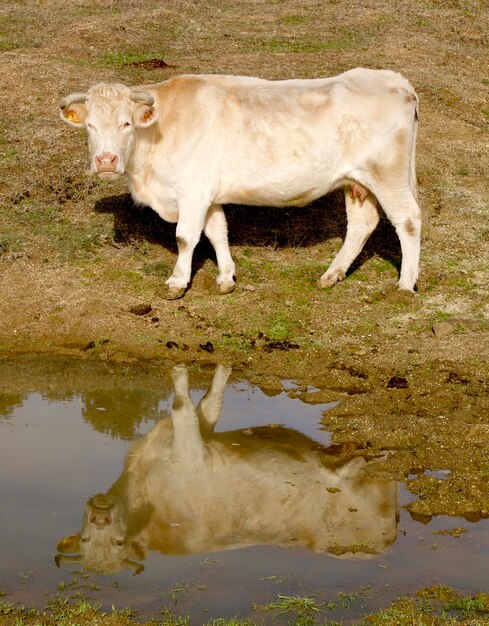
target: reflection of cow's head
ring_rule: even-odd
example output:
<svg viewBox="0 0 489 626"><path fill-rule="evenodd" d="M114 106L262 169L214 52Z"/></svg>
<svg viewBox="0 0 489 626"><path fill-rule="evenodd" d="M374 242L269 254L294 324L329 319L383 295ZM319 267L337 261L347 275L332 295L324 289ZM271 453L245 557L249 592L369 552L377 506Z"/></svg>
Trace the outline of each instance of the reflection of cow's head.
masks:
<svg viewBox="0 0 489 626"><path fill-rule="evenodd" d="M124 85L116 84L98 84L90 88L87 93L72 93L61 101L61 117L66 123L79 128L86 128L88 132L88 141L91 158L91 171L103 177L114 177L125 172L135 140L136 132L152 125L157 118L153 96L145 92L133 91Z"/></svg>
<svg viewBox="0 0 489 626"><path fill-rule="evenodd" d="M143 560L146 556L146 551L139 541L127 539L127 515L120 503L108 494L98 494L89 499L86 506L81 533L70 535L64 538L58 543L57 548L60 554L55 558L58 565L64 560L70 562L80 562L90 571L109 573L118 571L123 568L128 568L133 570L135 574L143 572L144 566L136 562ZM68 554L77 554L75 556L64 557Z"/></svg>

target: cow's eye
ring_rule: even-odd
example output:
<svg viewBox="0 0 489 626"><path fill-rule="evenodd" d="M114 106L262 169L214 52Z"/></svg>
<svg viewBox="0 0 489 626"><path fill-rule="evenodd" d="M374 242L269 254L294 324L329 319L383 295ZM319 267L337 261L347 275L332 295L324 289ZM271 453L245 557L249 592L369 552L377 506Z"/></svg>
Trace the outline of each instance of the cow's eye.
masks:
<svg viewBox="0 0 489 626"><path fill-rule="evenodd" d="M117 539L113 539L113 544L118 546L122 546L123 544L123 540Z"/></svg>
<svg viewBox="0 0 489 626"><path fill-rule="evenodd" d="M131 124L128 120L121 125L121 130L123 130L127 129L131 127Z"/></svg>
<svg viewBox="0 0 489 626"><path fill-rule="evenodd" d="M84 543L88 541L88 537L82 537L84 536L80 537L81 541Z"/></svg>

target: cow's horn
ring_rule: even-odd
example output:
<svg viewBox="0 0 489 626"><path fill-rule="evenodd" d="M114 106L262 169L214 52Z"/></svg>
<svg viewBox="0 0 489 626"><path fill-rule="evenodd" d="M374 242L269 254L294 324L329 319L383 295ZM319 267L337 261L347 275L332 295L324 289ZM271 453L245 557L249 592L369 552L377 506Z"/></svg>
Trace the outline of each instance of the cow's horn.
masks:
<svg viewBox="0 0 489 626"><path fill-rule="evenodd" d="M74 103L84 103L87 98L87 93L82 93L76 92L78 93L73 93L65 97L60 101L60 105L61 109L63 109Z"/></svg>
<svg viewBox="0 0 489 626"><path fill-rule="evenodd" d="M130 95L131 100L135 102L144 104L148 106L152 106L154 103L154 97L151 95L145 92L137 91L133 91Z"/></svg>
<svg viewBox="0 0 489 626"><path fill-rule="evenodd" d="M60 568L60 567L63 563L68 564L80 563L82 559L81 555L69 555L57 554L55 557L55 562L57 567Z"/></svg>
<svg viewBox="0 0 489 626"><path fill-rule="evenodd" d="M124 559L123 564L124 567L133 571L135 573L132 575L137 575L144 571L145 567L140 563L127 559Z"/></svg>

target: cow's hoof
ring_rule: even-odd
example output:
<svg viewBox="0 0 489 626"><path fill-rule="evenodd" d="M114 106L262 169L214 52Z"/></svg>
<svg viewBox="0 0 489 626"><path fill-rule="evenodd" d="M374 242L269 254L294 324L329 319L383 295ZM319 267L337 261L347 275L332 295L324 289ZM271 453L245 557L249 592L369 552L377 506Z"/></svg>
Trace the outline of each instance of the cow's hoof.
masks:
<svg viewBox="0 0 489 626"><path fill-rule="evenodd" d="M219 289L219 293L224 295L230 293L235 290L236 284L237 283L233 282L232 283L222 284L218 284Z"/></svg>
<svg viewBox="0 0 489 626"><path fill-rule="evenodd" d="M345 278L345 272L341 270L337 270L331 274L327 275L326 274L321 277L318 282L318 286L321 288L331 288L337 283Z"/></svg>
<svg viewBox="0 0 489 626"><path fill-rule="evenodd" d="M167 300L174 300L179 299L183 297L186 291L186 288L183 288L169 287L165 293L164 294L164 298Z"/></svg>

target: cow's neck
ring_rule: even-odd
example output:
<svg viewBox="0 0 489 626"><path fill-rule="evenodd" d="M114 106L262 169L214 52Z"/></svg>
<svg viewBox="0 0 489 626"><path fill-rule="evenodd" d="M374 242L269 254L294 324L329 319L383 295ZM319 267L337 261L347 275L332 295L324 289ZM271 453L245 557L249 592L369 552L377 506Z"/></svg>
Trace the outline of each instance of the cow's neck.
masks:
<svg viewBox="0 0 489 626"><path fill-rule="evenodd" d="M130 517L136 511L146 509L149 500L147 486L143 471L137 467L132 467L130 471L123 471L121 475L109 489L107 493L115 497Z"/></svg>
<svg viewBox="0 0 489 626"><path fill-rule="evenodd" d="M151 173L152 167L149 165L153 162L156 149L161 140L158 126L155 124L149 128L139 129L136 131L135 140L131 154L126 165L126 172L130 179L136 179L142 181L146 179Z"/></svg>

